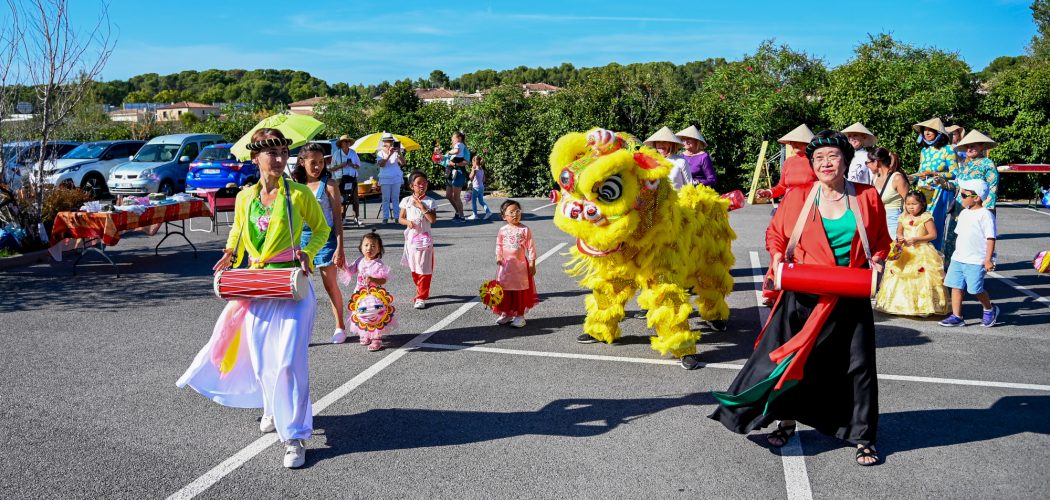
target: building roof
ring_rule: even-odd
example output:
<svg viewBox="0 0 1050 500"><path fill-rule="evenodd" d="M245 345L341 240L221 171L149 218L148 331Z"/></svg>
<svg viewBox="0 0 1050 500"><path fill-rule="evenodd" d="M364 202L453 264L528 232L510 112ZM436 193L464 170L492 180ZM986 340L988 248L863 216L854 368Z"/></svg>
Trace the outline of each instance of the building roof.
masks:
<svg viewBox="0 0 1050 500"><path fill-rule="evenodd" d="M523 88L527 91L538 92L546 91L553 92L561 90L561 88L556 86L540 82L541 83L527 83L523 84Z"/></svg>
<svg viewBox="0 0 1050 500"><path fill-rule="evenodd" d="M217 108L216 106L208 104L204 104L193 102L186 101L182 101L163 106L158 107L157 109L171 109L194 108Z"/></svg>
<svg viewBox="0 0 1050 500"><path fill-rule="evenodd" d="M311 107L315 106L325 99L327 97L319 96L291 103L287 106L292 107Z"/></svg>
<svg viewBox="0 0 1050 500"><path fill-rule="evenodd" d="M452 99L466 97L463 93L443 88L437 88L435 89L414 89L415 96L421 100L448 99Z"/></svg>
<svg viewBox="0 0 1050 500"><path fill-rule="evenodd" d="M121 116L130 115L135 115L144 113L144 110L134 109L118 109L107 112L109 113L106 114L111 115Z"/></svg>

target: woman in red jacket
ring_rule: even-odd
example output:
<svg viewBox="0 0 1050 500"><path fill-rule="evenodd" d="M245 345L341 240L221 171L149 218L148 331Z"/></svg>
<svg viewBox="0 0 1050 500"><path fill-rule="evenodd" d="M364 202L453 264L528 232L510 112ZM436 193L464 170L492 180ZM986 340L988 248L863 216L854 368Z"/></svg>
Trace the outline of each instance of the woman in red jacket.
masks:
<svg viewBox="0 0 1050 500"><path fill-rule="evenodd" d="M878 417L878 410L873 313L869 299L806 294L784 291L778 300L753 353L726 393L714 393L720 403L711 417L737 433L745 433L768 426L776 419L782 422L767 437L770 446L782 447L796 431L796 421L857 445L856 462L861 465L873 465L880 460L874 447ZM832 266L869 267L880 271L891 242L886 227L885 211L876 188L847 182L845 175L854 150L845 136L831 130L818 133L805 149L818 181L809 189L791 189L781 203L767 232L767 248L771 256L771 269L785 261ZM796 224L803 224L796 247L788 248ZM867 243L857 231L863 227Z"/></svg>

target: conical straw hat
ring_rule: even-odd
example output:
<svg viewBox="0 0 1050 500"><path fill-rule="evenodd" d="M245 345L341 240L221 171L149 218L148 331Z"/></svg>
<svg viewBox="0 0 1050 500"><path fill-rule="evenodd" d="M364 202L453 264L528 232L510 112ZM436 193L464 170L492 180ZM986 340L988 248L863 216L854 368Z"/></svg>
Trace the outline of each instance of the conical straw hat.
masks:
<svg viewBox="0 0 1050 500"><path fill-rule="evenodd" d="M652 135L644 141L644 144L648 146L652 146L652 143L660 141L674 143L680 145L684 145L682 141L667 127L665 126Z"/></svg>
<svg viewBox="0 0 1050 500"><path fill-rule="evenodd" d="M958 130L964 128L958 125L950 125L945 127L945 131L950 134L954 133Z"/></svg>
<svg viewBox="0 0 1050 500"><path fill-rule="evenodd" d="M814 135L810 128L805 124L802 124L797 127L779 139L778 143L785 144L789 142L809 143L812 139Z"/></svg>
<svg viewBox="0 0 1050 500"><path fill-rule="evenodd" d="M987 136L976 130L972 130L961 140L953 147L957 150L965 149L965 147L971 144L986 144L989 148L994 147L998 144Z"/></svg>
<svg viewBox="0 0 1050 500"><path fill-rule="evenodd" d="M855 133L869 136L864 142L864 147L871 147L876 143L877 137L871 132L860 122L857 122L840 131L843 134Z"/></svg>
<svg viewBox="0 0 1050 500"><path fill-rule="evenodd" d="M676 136L683 138L691 138L699 141L703 143L706 148L708 145L707 141L695 126L692 125L676 133Z"/></svg>
<svg viewBox="0 0 1050 500"><path fill-rule="evenodd" d="M947 135L947 132L941 119L936 117L930 119L923 122L917 123L913 125L913 130L920 133L922 132L922 128L929 128L943 134Z"/></svg>

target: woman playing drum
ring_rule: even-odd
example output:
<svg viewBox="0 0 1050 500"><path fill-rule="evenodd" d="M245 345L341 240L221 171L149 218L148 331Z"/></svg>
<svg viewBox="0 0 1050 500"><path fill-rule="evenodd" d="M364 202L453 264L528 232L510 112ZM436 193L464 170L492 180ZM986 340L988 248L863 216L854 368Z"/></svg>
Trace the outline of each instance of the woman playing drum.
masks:
<svg viewBox="0 0 1050 500"><path fill-rule="evenodd" d="M305 440L312 434L312 406L310 401L307 351L315 317L316 302L311 285L308 279L300 300L288 299L244 301L231 300L217 321L212 337L177 383L179 387L189 386L221 405L242 408L264 408L259 430L276 433L286 446L283 464L290 468L300 467L305 461ZM234 223L223 255L213 268L217 273L238 264L246 249L252 269L299 268L308 274L315 254L325 243L331 230L313 193L305 186L281 178L289 157L289 141L279 130L263 128L254 133L247 147L260 172L260 182L239 192L236 202ZM312 231L312 237L304 248L297 248L304 222Z"/></svg>
<svg viewBox="0 0 1050 500"><path fill-rule="evenodd" d="M874 447L878 416L873 315L869 299L807 294L783 290L749 360L725 393L714 393L720 404L711 416L736 433L745 433L768 426L775 420L782 420L775 431L766 436L770 446L783 447L796 430L796 421L857 445L856 462L861 465L874 465L879 459ZM890 245L884 208L875 187L847 182L845 175L854 150L847 138L838 132L826 131L817 134L805 149L818 179L811 188L788 190L767 231L767 245L774 270L785 260L803 265L844 266L880 270ZM835 280L834 276L823 274L820 279Z"/></svg>

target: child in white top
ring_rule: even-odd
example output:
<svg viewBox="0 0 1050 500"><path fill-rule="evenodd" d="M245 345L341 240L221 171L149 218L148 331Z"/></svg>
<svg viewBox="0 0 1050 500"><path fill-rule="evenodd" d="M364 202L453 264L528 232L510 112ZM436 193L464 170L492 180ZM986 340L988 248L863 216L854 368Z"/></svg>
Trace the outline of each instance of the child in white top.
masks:
<svg viewBox="0 0 1050 500"><path fill-rule="evenodd" d="M434 247L431 231L431 225L436 219L435 200L426 196L428 182L425 173L416 170L410 175L409 184L413 193L400 201L400 215L397 222L407 227L404 232L405 242L401 264L410 268L417 291L414 302L414 309L425 309L425 301L429 296L431 280L434 269Z"/></svg>
<svg viewBox="0 0 1050 500"><path fill-rule="evenodd" d="M963 209L958 218L955 232L957 236L956 245L945 278L945 286L952 288L952 314L940 322L941 326L950 327L965 326L962 313L963 289L977 298L983 307L982 327L990 327L995 324L999 313L998 306L993 305L984 287L986 273L995 270L996 220L988 209L984 208L982 200L988 195L989 185L982 179L968 179L959 181L960 193Z"/></svg>

